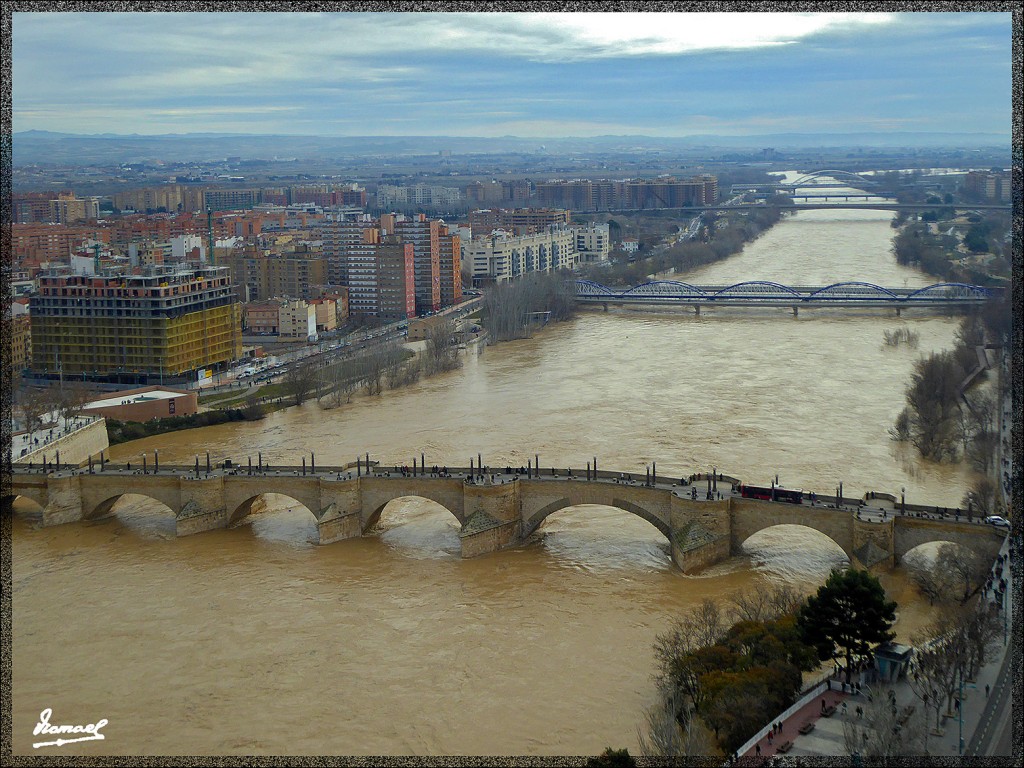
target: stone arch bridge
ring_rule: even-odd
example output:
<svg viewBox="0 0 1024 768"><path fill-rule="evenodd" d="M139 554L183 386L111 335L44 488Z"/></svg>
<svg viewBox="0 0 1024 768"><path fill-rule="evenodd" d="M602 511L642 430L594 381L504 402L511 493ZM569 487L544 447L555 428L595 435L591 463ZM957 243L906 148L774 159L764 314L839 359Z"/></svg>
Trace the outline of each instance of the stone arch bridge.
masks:
<svg viewBox="0 0 1024 768"><path fill-rule="evenodd" d="M346 467L307 473L295 467L275 471L217 470L209 473L178 466L149 472L108 468L104 471L68 470L45 473L17 467L11 477L11 500L20 495L40 505L44 527L109 516L114 503L125 494L141 494L163 503L173 512L179 537L236 524L252 512L253 504L264 493L284 494L308 508L316 518L320 543L325 544L363 535L375 525L386 505L396 498L414 496L434 501L447 509L459 521L462 556L471 557L521 543L551 514L570 506L592 504L611 506L638 516L655 526L670 542L672 560L685 572L694 572L739 552L744 541L759 531L782 523L808 526L833 540L856 566L867 567L896 564L914 547L932 541L951 541L993 558L1002 541L1002 533L984 524L895 515L882 523L859 519L854 511L827 506L830 496L813 506L750 499L726 492L721 500L707 500L698 475L698 500L690 499L691 488L665 482L626 481L618 472L589 473L589 477L496 475L494 482L469 479L470 469L452 469L446 477L382 472L379 466L369 475ZM739 481L718 475L724 489Z"/></svg>

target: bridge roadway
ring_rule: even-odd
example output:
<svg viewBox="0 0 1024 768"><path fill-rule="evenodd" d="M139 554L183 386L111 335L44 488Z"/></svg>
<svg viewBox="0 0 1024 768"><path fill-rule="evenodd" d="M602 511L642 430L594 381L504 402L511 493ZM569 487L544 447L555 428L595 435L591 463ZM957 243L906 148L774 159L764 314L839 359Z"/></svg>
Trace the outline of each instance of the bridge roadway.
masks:
<svg viewBox="0 0 1024 768"><path fill-rule="evenodd" d="M32 500L41 508L44 527L109 516L116 501L126 494L144 495L165 504L174 516L178 536L237 525L252 512L254 503L265 493L283 494L308 508L316 519L321 544L362 536L374 527L389 501L410 495L432 500L448 509L459 523L462 557L471 557L522 543L549 515L572 505L597 504L618 508L650 522L669 540L672 560L685 572L696 572L741 551L743 542L762 529L781 524L805 525L831 538L855 565L869 568L896 564L912 548L931 541L953 541L991 558L1004 540L1000 531L983 523L939 515L937 509L908 505L900 515L895 495L874 492L865 500L820 496L815 503L796 504L744 498L735 492L740 480L725 475L697 474L688 478L642 477L602 470L527 470L527 474L486 469L483 475L468 468L450 468L447 472L414 474L375 464L368 476L363 465L312 469L301 467L223 467L208 470L196 467L131 468L93 465L56 471L14 465L11 494Z"/></svg>
<svg viewBox="0 0 1024 768"><path fill-rule="evenodd" d="M768 281L748 281L731 285L696 285L670 280L657 280L628 288L611 288L592 281L578 280L574 283L578 302L607 306L632 304L647 305L693 306L699 314L701 306L760 307L790 307L796 315L799 308L849 308L894 307L898 315L903 307L969 307L983 304L992 297L992 290L984 287L957 283L941 283L921 288L890 288L862 282L845 282L824 286L787 286Z"/></svg>
<svg viewBox="0 0 1024 768"><path fill-rule="evenodd" d="M775 207L785 211L816 210L850 210L927 211L945 208L963 211L1012 211L1012 205L960 203L947 204L899 203L882 200L859 203L842 203L838 202L820 203L798 203L778 205L770 205L766 203L745 203L737 205L720 205L618 209L608 209L578 212L582 214L633 213L642 213L654 211L681 211L693 213L704 211L738 211L771 207Z"/></svg>

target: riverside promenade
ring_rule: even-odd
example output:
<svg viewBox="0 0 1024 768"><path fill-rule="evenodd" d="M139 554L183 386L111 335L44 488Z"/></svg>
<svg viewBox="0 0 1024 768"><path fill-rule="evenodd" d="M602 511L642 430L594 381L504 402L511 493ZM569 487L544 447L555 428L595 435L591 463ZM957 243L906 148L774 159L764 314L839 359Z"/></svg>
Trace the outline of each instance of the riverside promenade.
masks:
<svg viewBox="0 0 1024 768"><path fill-rule="evenodd" d="M1014 624L1013 613L1019 606L1019 579L1014 572L1020 567L1020 547L1014 548L1013 569L1004 565L1001 576L1006 580L1005 603L999 614L1004 621L1004 637L973 681L964 683L962 704L951 716L944 716L940 735L934 731L934 711L929 711L927 754L936 757L1010 755L1006 735L1012 727L1013 650L1020 645L1019 626ZM904 677L892 683L862 683L860 694L840 690L842 676L812 687L791 707L774 720L782 723L781 733L774 733L770 744L767 739L773 724L767 725L737 752L741 763L756 764L770 761L786 745L785 756L850 756L844 736L844 721L856 718L857 707L867 705L867 696L884 697L893 691L899 719L913 707L910 717L921 718L925 708ZM999 553L1006 561L1011 547L1011 538L1007 537ZM866 675L854 674L853 680ZM992 601L992 592L985 599Z"/></svg>

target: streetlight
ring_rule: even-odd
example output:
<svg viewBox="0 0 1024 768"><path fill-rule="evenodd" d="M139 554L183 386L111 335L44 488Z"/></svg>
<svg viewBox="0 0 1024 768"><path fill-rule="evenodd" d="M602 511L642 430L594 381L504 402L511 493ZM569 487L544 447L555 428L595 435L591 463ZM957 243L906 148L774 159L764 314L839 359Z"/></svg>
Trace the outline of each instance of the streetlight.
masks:
<svg viewBox="0 0 1024 768"><path fill-rule="evenodd" d="M901 487L901 515L905 515L905 487Z"/></svg>

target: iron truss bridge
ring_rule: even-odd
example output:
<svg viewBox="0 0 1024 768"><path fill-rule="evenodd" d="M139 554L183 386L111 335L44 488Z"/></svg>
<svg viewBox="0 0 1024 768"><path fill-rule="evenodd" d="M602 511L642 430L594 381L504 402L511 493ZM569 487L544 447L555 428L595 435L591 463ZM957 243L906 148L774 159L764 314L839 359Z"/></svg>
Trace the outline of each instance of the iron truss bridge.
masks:
<svg viewBox="0 0 1024 768"><path fill-rule="evenodd" d="M589 280L577 280L574 285L579 302L598 304L637 304L695 306L738 306L753 307L778 306L796 309L800 307L893 307L897 309L913 307L950 307L980 305L994 297L993 291L984 287L960 283L940 283L921 288L889 288L865 282L843 282L825 286L788 286L768 281L748 281L725 286L699 286L677 281L651 281L628 289L611 288Z"/></svg>

